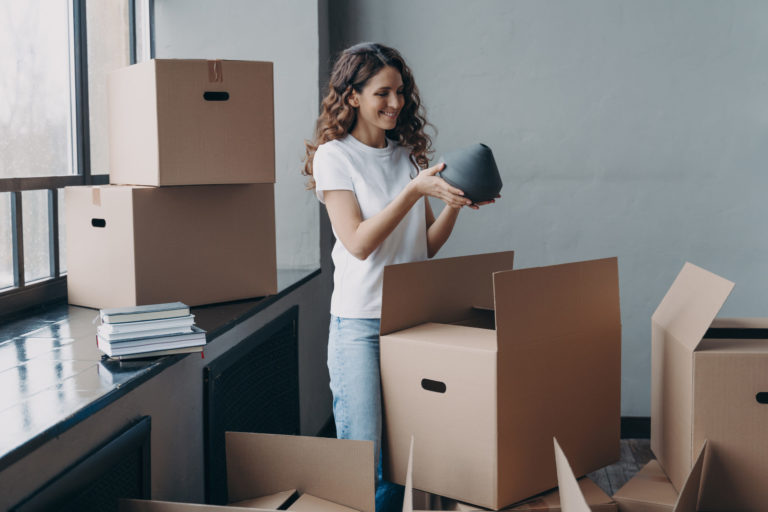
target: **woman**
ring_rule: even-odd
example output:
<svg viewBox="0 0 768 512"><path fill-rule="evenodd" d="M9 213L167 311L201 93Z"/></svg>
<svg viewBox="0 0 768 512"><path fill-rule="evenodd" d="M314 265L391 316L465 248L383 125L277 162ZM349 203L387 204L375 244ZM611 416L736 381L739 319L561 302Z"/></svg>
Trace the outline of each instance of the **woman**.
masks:
<svg viewBox="0 0 768 512"><path fill-rule="evenodd" d="M427 168L431 142L424 130L426 122L418 91L410 70L397 50L376 43L361 43L343 51L332 69L328 93L323 101L313 143L307 142L304 174L310 176L310 186L327 209L336 240L332 256L335 265L328 350L328 364L333 401L333 409L338 439L374 440L377 484L380 479L381 402L379 366L379 333L383 269L386 265L423 260L434 256L449 237L462 207L478 208L457 189L435 175L442 169L443 163ZM447 204L436 219L426 196L438 198ZM377 510L381 502L381 492L377 492Z"/></svg>

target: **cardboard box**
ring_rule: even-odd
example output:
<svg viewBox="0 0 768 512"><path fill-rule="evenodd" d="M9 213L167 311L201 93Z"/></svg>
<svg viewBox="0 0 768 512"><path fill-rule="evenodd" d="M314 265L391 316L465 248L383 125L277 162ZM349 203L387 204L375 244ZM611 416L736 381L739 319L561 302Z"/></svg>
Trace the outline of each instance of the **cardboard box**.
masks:
<svg viewBox="0 0 768 512"><path fill-rule="evenodd" d="M672 512L679 495L656 459L649 462L632 478L614 494L613 498L619 508L619 512Z"/></svg>
<svg viewBox="0 0 768 512"><path fill-rule="evenodd" d="M155 59L116 70L108 76L108 120L110 155L110 182L114 184L128 184L157 186L203 184L270 183L275 182L275 158L273 90L273 64L268 62Z"/></svg>
<svg viewBox="0 0 768 512"><path fill-rule="evenodd" d="M389 480L404 484L411 435L416 436L414 486L418 489L488 508L499 509L557 486L554 460L542 454L551 453L551 437L556 434L573 453L577 474L582 475L618 460L620 431L620 344L621 334L617 262L615 258L512 271L513 252L507 252L387 266L384 276L380 348L385 427L384 450L385 471Z"/></svg>
<svg viewBox="0 0 768 512"><path fill-rule="evenodd" d="M588 512L596 509L590 509L577 483L567 458L555 438L554 440L558 479L558 485L561 492L563 507L567 512ZM683 488L673 508L673 512L697 512L696 504L701 486L706 447L705 443L684 483ZM649 512L654 509L636 508L636 512Z"/></svg>
<svg viewBox="0 0 768 512"><path fill-rule="evenodd" d="M275 242L274 197L273 184L170 187L138 187L126 186L66 187L65 192L68 297L71 304L96 308L104 308L181 301L191 306L275 294L277 289Z"/></svg>
<svg viewBox="0 0 768 512"><path fill-rule="evenodd" d="M414 490L413 495L414 510L421 510L460 512L484 512L488 509L460 502L421 491ZM583 477L578 480L579 487L588 505L593 512L615 512L619 510L613 499L609 496L589 478ZM502 510L520 512L562 512L559 489L555 489Z"/></svg>
<svg viewBox="0 0 768 512"><path fill-rule="evenodd" d="M375 512L374 459L372 442L297 436L234 432L226 432L225 437L229 506L178 503L149 500L121 500L119 512L234 512L242 510L274 511L285 504L287 498L297 493L299 497L286 509L301 512ZM274 509L252 508L253 505L276 507Z"/></svg>
<svg viewBox="0 0 768 512"><path fill-rule="evenodd" d="M310 495L342 506L341 512L349 508L362 512L375 512L375 497L373 443L369 441L358 441L311 437L233 432L227 432L225 436L228 498L231 503L256 497L270 495L289 489L295 489L301 495Z"/></svg>
<svg viewBox="0 0 768 512"><path fill-rule="evenodd" d="M695 460L695 454L707 438L713 450L712 475L703 491L701 506L703 510L765 510L768 499L768 456L768 438L764 435L768 424L768 405L760 402L761 394L768 391L768 342L764 339L720 339L704 338L708 330L728 328L727 333L740 333L747 337L765 332L765 319L735 319L715 321L715 317L734 287L733 283L687 262L652 316L652 376L651 447L661 466L676 489L680 489Z"/></svg>
<svg viewBox="0 0 768 512"><path fill-rule="evenodd" d="M621 512L695 512L702 509L696 505L705 486L707 468L711 463L712 450L708 449L706 440L697 455L692 468L684 480L681 494L677 492L656 460L652 460L621 488L613 496ZM734 507L730 510L740 510Z"/></svg>

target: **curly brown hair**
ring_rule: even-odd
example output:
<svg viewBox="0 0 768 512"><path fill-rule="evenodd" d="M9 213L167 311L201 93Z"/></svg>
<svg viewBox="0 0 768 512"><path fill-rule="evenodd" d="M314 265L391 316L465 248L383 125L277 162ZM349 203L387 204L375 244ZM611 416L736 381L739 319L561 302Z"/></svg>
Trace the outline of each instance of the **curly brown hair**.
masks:
<svg viewBox="0 0 768 512"><path fill-rule="evenodd" d="M404 104L397 119L395 128L386 131L386 137L401 145L410 148L410 158L416 166L423 169L428 166L432 142L430 136L425 133L424 128L428 125L417 87L414 81L411 71L397 50L377 43L360 43L345 50L341 53L332 70L327 94L322 103L321 113L318 117L313 141L305 141L306 153L302 174L309 176L308 189L316 187L313 177L313 159L318 146L329 141L342 138L354 128L357 118L357 110L349 105L348 100L353 90L360 93L370 79L387 65L400 71L403 83Z"/></svg>

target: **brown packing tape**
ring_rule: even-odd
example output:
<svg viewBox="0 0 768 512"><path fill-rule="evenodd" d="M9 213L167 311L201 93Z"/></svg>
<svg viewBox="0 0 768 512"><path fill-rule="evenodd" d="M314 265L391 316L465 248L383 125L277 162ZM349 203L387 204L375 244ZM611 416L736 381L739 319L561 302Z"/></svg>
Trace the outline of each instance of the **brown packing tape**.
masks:
<svg viewBox="0 0 768 512"><path fill-rule="evenodd" d="M101 206L100 189L100 187L93 187L92 190L92 204L95 206Z"/></svg>
<svg viewBox="0 0 768 512"><path fill-rule="evenodd" d="M209 82L223 82L223 74L222 61L219 59L216 60L208 61L208 78Z"/></svg>

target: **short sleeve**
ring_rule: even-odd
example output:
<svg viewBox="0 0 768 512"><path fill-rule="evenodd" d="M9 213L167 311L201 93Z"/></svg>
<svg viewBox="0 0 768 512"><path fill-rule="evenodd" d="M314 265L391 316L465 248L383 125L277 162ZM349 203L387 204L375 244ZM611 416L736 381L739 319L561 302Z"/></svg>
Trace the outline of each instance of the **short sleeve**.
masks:
<svg viewBox="0 0 768 512"><path fill-rule="evenodd" d="M350 172L350 163L346 157L336 148L330 143L326 143L319 146L313 158L313 175L316 185L315 191L316 195L321 202L325 204L323 192L327 190L349 190L354 191L353 184Z"/></svg>

